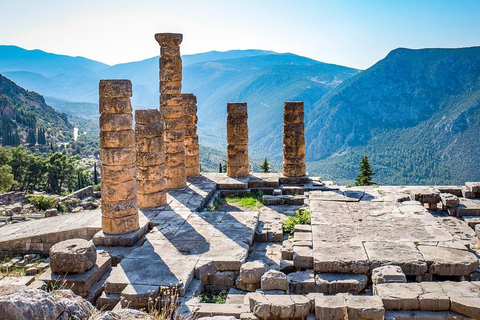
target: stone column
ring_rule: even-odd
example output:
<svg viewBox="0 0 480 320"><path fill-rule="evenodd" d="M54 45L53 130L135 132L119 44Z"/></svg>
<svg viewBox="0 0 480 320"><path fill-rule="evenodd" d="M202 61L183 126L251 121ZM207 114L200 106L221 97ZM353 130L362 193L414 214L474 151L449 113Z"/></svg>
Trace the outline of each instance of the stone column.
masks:
<svg viewBox="0 0 480 320"><path fill-rule="evenodd" d="M155 34L155 39L161 45L160 66L160 111L164 122L165 164L165 171L166 185L167 189L178 188L186 187L186 164L184 138L185 140L185 127L183 115L183 109L181 93L182 69L182 62L179 47L183 37L181 34L163 33Z"/></svg>
<svg viewBox="0 0 480 320"><path fill-rule="evenodd" d="M247 107L247 103L227 103L227 110L227 175L230 177L243 177L249 175L248 142Z"/></svg>
<svg viewBox="0 0 480 320"><path fill-rule="evenodd" d="M191 177L196 176L200 174L200 166L199 147L197 131L197 100L195 95L187 93L188 94L182 94L184 116L185 126L185 143L186 163L186 167L187 177Z"/></svg>
<svg viewBox="0 0 480 320"><path fill-rule="evenodd" d="M137 109L135 112L135 128L136 150L136 177L138 188L138 205L142 208L152 208L161 206L166 204L167 195L165 190L166 186L164 174L165 170L165 160L163 138L163 125L160 113L157 109Z"/></svg>
<svg viewBox="0 0 480 320"><path fill-rule="evenodd" d="M130 99L132 95L132 86L130 80L101 80L99 86L100 131L101 171L102 221L102 229L104 233L117 235L131 232L139 229L139 220L137 202L137 185L135 179L135 136L132 127L132 109Z"/></svg>
<svg viewBox="0 0 480 320"><path fill-rule="evenodd" d="M304 124L304 107L303 102L285 102L284 107L283 143L283 175L287 177L298 177L306 175L305 156L305 147Z"/></svg>

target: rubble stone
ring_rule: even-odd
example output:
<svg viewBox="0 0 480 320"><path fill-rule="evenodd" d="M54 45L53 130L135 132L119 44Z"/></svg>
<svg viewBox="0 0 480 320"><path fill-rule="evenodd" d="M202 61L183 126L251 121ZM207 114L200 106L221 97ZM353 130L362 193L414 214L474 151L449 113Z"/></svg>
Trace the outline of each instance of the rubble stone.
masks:
<svg viewBox="0 0 480 320"><path fill-rule="evenodd" d="M50 265L52 272L61 274L72 273L83 273L94 266L97 258L96 249L92 242L82 239L70 239L58 243L52 246L49 253L50 257Z"/></svg>

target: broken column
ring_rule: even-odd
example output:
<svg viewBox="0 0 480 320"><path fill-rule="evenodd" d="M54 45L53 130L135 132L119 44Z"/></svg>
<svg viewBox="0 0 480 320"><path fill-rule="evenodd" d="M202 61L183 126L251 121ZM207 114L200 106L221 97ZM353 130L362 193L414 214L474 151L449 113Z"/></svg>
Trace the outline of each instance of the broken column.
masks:
<svg viewBox="0 0 480 320"><path fill-rule="evenodd" d="M186 171L187 177L191 177L196 176L200 174L200 168L199 147L197 131L197 100L195 95L187 93L188 94L182 94L183 108L184 113L185 129L185 143L186 167Z"/></svg>
<svg viewBox="0 0 480 320"><path fill-rule="evenodd" d="M132 109L130 99L132 95L132 86L130 80L101 80L99 86L100 129L101 167L102 225L102 229L105 234L111 234L115 235L129 233L139 228L139 220L137 202L137 185L135 179L135 136L132 127Z"/></svg>
<svg viewBox="0 0 480 320"><path fill-rule="evenodd" d="M186 187L186 182L185 147L184 143L185 135L185 126L183 116L183 109L181 92L182 70L182 62L179 47L183 37L181 34L165 33L155 34L155 39L161 45L160 66L160 110L162 118L164 122L164 133L165 169L166 187L169 189Z"/></svg>
<svg viewBox="0 0 480 320"><path fill-rule="evenodd" d="M284 107L283 143L283 175L287 177L298 177L306 175L305 154L304 118L304 107L303 102L285 102Z"/></svg>
<svg viewBox="0 0 480 320"><path fill-rule="evenodd" d="M227 110L227 175L230 177L243 177L249 175L248 142L247 107L247 103L227 103Z"/></svg>
<svg viewBox="0 0 480 320"><path fill-rule="evenodd" d="M165 156L163 150L163 125L160 113L157 109L137 109L135 112L135 127L136 149L136 161L137 167L136 176L138 191L138 205L142 208L153 208L166 204L167 195L165 190L166 186L164 174L165 170Z"/></svg>

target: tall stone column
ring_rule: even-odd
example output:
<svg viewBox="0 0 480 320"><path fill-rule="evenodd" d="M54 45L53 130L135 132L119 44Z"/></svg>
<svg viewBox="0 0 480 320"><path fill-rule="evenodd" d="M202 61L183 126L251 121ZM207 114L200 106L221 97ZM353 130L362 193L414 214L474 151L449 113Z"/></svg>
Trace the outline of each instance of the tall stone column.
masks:
<svg viewBox="0 0 480 320"><path fill-rule="evenodd" d="M132 95L132 86L130 80L101 80L99 86L100 129L101 173L102 219L102 229L105 234L123 234L137 230L139 226L139 221L137 201L137 185L135 179L135 136L132 127L132 109L130 99Z"/></svg>
<svg viewBox="0 0 480 320"><path fill-rule="evenodd" d="M230 177L243 177L249 175L248 142L247 107L247 103L227 103L227 110L227 175Z"/></svg>
<svg viewBox="0 0 480 320"><path fill-rule="evenodd" d="M155 39L161 45L160 64L160 111L164 124L165 162L165 170L166 186L169 189L186 187L186 166L185 147L184 143L185 137L185 125L183 115L183 109L181 92L182 70L182 62L179 47L183 37L181 34L163 33L155 34Z"/></svg>
<svg viewBox="0 0 480 320"><path fill-rule="evenodd" d="M184 116L185 126L185 143L186 163L186 167L187 177L196 176L200 174L200 164L199 147L197 131L197 100L195 95L188 93L182 95Z"/></svg>
<svg viewBox="0 0 480 320"><path fill-rule="evenodd" d="M287 177L298 177L306 175L305 154L304 118L304 106L303 102L285 102L284 107L283 143L283 175Z"/></svg>
<svg viewBox="0 0 480 320"><path fill-rule="evenodd" d="M163 125L160 113L157 109L137 109L135 112L135 128L136 150L136 177L138 189L138 205L142 208L152 208L164 205L167 201L165 177L164 178L165 166L165 160L163 140Z"/></svg>

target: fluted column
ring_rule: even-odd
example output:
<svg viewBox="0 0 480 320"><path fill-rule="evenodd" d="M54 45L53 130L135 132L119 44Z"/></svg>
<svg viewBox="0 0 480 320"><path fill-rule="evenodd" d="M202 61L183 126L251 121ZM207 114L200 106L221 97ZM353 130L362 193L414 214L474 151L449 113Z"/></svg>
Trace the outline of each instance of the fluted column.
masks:
<svg viewBox="0 0 480 320"><path fill-rule="evenodd" d="M182 94L183 108L184 113L185 129L185 143L186 163L186 167L187 177L196 176L200 174L200 166L199 145L197 131L197 100L195 95L188 93Z"/></svg>
<svg viewBox="0 0 480 320"><path fill-rule="evenodd" d="M227 110L227 175L230 177L243 177L249 175L248 142L247 107L247 103L227 103Z"/></svg>
<svg viewBox="0 0 480 320"><path fill-rule="evenodd" d="M135 136L132 127L132 109L130 99L132 95L132 86L130 80L101 80L99 86L100 129L101 167L102 225L102 229L105 234L123 234L137 230L139 226L139 220L137 202L137 185L135 179Z"/></svg>
<svg viewBox="0 0 480 320"><path fill-rule="evenodd" d="M165 157L163 147L163 125L160 113L157 109L136 109L135 114L136 161L137 166L136 177L138 189L138 205L142 208L152 208L161 206L166 204L167 195L165 190L166 186L164 174L165 170Z"/></svg>
<svg viewBox="0 0 480 320"><path fill-rule="evenodd" d="M181 188L186 186L186 166L185 147L184 143L185 137L185 127L183 115L183 109L181 93L182 69L182 63L179 46L182 41L183 36L181 34L165 33L155 34L155 38L161 47L160 62L160 112L164 122L165 164L165 170L166 186L168 189L175 188Z"/></svg>
<svg viewBox="0 0 480 320"><path fill-rule="evenodd" d="M283 143L283 175L287 177L298 177L306 175L305 154L304 118L304 106L303 102L285 102L284 107Z"/></svg>

